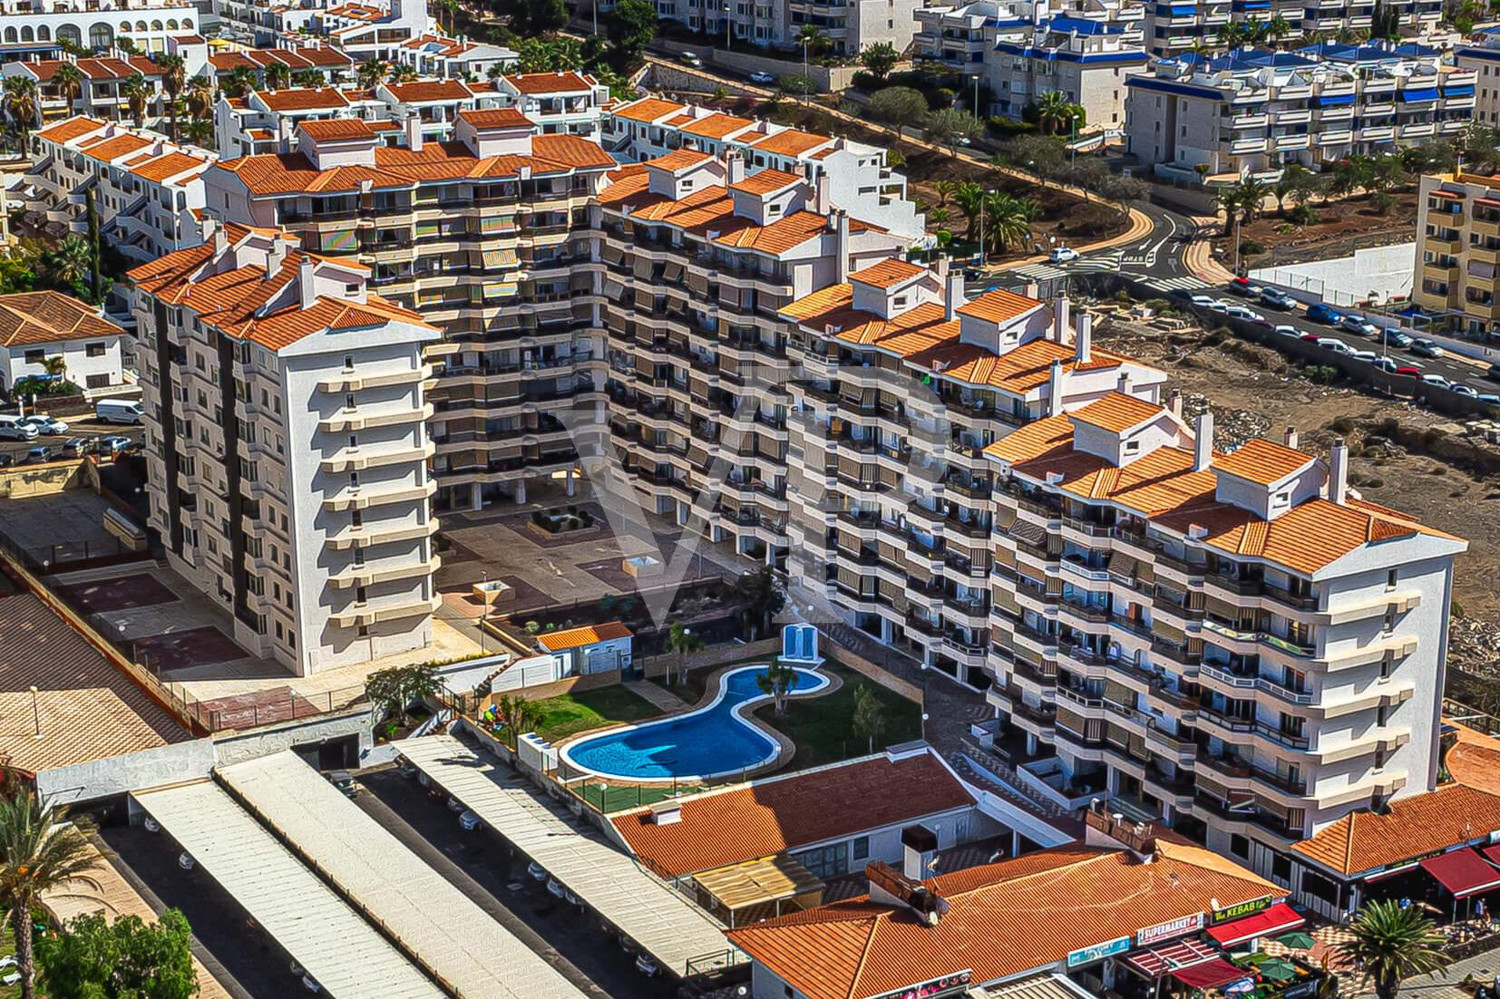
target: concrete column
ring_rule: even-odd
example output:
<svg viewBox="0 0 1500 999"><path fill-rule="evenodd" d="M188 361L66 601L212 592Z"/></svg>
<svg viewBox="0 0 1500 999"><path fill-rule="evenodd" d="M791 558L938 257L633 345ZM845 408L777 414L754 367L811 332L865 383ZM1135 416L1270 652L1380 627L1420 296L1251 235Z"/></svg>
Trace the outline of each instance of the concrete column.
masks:
<svg viewBox="0 0 1500 999"><path fill-rule="evenodd" d="M1030 757L1036 755L1038 751L1038 740L1034 733L1027 733L1026 738L1026 743L1027 753Z"/></svg>
<svg viewBox="0 0 1500 999"><path fill-rule="evenodd" d="M565 482L566 494L570 497L575 495L575 474L574 470L570 469L565 472Z"/></svg>
<svg viewBox="0 0 1500 999"><path fill-rule="evenodd" d="M766 546L765 563L768 566L774 566L775 562L775 554L776 554L774 546L767 544Z"/></svg>
<svg viewBox="0 0 1500 999"><path fill-rule="evenodd" d="M470 509L476 511L480 510L483 504L482 495L482 487L480 483L476 482L470 485Z"/></svg>
<svg viewBox="0 0 1500 999"><path fill-rule="evenodd" d="M894 628L892 623L888 618L880 617L881 633L881 640L883 644L889 645L894 640Z"/></svg>
<svg viewBox="0 0 1500 999"><path fill-rule="evenodd" d="M930 669L934 666L934 657L930 647L923 647L923 664Z"/></svg>
<svg viewBox="0 0 1500 999"><path fill-rule="evenodd" d="M527 502L526 491L526 483L524 479L519 479L516 483L514 494L516 504L524 504Z"/></svg>

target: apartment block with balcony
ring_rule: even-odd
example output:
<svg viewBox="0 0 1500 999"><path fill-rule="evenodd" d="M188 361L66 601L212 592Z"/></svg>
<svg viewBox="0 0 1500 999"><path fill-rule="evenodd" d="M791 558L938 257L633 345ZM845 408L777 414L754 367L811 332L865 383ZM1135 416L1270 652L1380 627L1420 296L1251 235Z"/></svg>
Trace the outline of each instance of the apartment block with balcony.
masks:
<svg viewBox="0 0 1500 999"><path fill-rule="evenodd" d="M1205 63L1195 58L1157 61L1151 73L1131 77L1126 84L1126 128L1130 151L1168 180L1210 186L1237 182L1245 174L1274 181L1291 162L1316 170L1349 156L1455 138L1468 126L1474 106L1475 73L1446 64L1438 52L1415 45L1343 45L1324 43L1292 52L1239 50Z"/></svg>
<svg viewBox="0 0 1500 999"><path fill-rule="evenodd" d="M1347 485L1347 449L1337 441L1327 462L1297 449L1293 431L1282 444L1258 438L1227 454L1214 451L1211 413L1188 428L1175 410L1114 394L1079 409L1030 424L986 449L995 470L995 518L1010 526L996 533L990 699L1026 770L1075 803L1099 796L1135 820L1161 820L1275 877L1275 857L1349 812L1435 788L1452 561L1467 543L1361 498Z"/></svg>
<svg viewBox="0 0 1500 999"><path fill-rule="evenodd" d="M1500 338L1500 300L1496 294L1500 271L1500 182L1493 177L1465 174L1423 175L1419 188L1416 253L1412 300L1435 317L1438 328L1490 342Z"/></svg>
<svg viewBox="0 0 1500 999"><path fill-rule="evenodd" d="M1040 418L1120 390L1145 400L1156 400L1165 374L1091 345L1092 318L1081 314L1075 334L1068 300L1046 303L998 289L966 303L960 275L890 259L852 272L846 280L799 299L781 311L793 324L791 394L789 572L798 585L825 597L849 623L960 681L982 688L991 636L993 533L1009 522L995 522L992 469L983 449Z"/></svg>
<svg viewBox="0 0 1500 999"><path fill-rule="evenodd" d="M535 135L535 124L512 108L459 112L452 142L429 143L411 128L406 146L387 146L369 123L347 119L299 124L296 154L246 157L221 163L204 175L208 212L244 224L286 228L305 250L358 262L371 269L370 287L444 330L443 341L428 350L446 355L432 393L438 508L473 508L502 497L524 502L527 480L545 476L572 479L580 454L573 434L587 432L596 446L605 429L602 263L597 256L594 197L615 162L596 144L568 134ZM565 409L596 429L565 426Z"/></svg>
<svg viewBox="0 0 1500 999"><path fill-rule="evenodd" d="M1474 72L1476 79L1476 102L1474 113L1474 121L1493 127L1500 127L1500 33L1478 29L1465 43L1454 46L1453 59L1456 67Z"/></svg>
<svg viewBox="0 0 1500 999"><path fill-rule="evenodd" d="M91 193L102 235L129 261L137 264L203 241L198 214L204 206L202 175L214 162L215 156L193 147L179 147L153 131L134 129L118 123L75 116L31 134L32 165L26 177L35 194L26 203L26 211L36 213L38 222L65 225L71 232L84 233L88 230L87 203Z"/></svg>
<svg viewBox="0 0 1500 999"><path fill-rule="evenodd" d="M587 73L572 72L501 75L495 81L495 88L502 96L502 105L512 107L536 122L542 134L563 133L589 138L598 137L604 107L611 103L609 88Z"/></svg>
<svg viewBox="0 0 1500 999"><path fill-rule="evenodd" d="M656 0L658 18L675 21L707 36L712 42L733 45L734 40L764 46L787 47L794 45L796 32L789 28L789 0ZM598 0L598 13L614 9L612 0ZM581 2L577 7L582 12L585 5Z"/></svg>
<svg viewBox="0 0 1500 999"><path fill-rule="evenodd" d="M431 616L440 599L434 589L432 444L426 428L433 412L425 392L433 373L422 349L441 334L417 315L370 292L368 267L298 252L281 232L210 224L208 241L131 270L140 345L151 526L161 533L170 565L233 617L236 641L302 675L427 646L431 641Z"/></svg>
<svg viewBox="0 0 1500 999"><path fill-rule="evenodd" d="M0 42L8 51L41 55L62 55L64 44L96 52L109 52L122 40L129 41L142 57L171 51L172 44L198 35L201 29L199 8L191 2L123 0L6 0L0 4ZM197 45L203 45L202 37L197 37Z"/></svg>
<svg viewBox="0 0 1500 999"><path fill-rule="evenodd" d="M890 44L900 54L909 48L918 29L916 14L922 9L922 0L786 0L786 19L792 45L805 25L816 27L829 41L830 51L852 58L875 44Z"/></svg>
<svg viewBox="0 0 1500 999"><path fill-rule="evenodd" d="M850 266L890 258L908 245L906 239L854 218L830 201L827 177L813 185L798 175L768 168L751 173L737 148L717 157L699 150L681 149L620 171L600 197L609 355L610 440L645 508L686 524L697 505L709 540L732 542L738 552L779 564L787 549L788 490L787 327L778 313L794 300L838 282Z"/></svg>
<svg viewBox="0 0 1500 999"><path fill-rule="evenodd" d="M1142 45L1141 7L1106 4L1095 0L1058 7L1026 0L1003 4L983 0L960 7L928 7L916 14L921 28L916 38L918 53L987 85L995 103L985 111L1019 120L1048 92L1059 91L1086 111L1079 132L1118 131L1124 126L1125 76L1144 70L1148 57Z"/></svg>

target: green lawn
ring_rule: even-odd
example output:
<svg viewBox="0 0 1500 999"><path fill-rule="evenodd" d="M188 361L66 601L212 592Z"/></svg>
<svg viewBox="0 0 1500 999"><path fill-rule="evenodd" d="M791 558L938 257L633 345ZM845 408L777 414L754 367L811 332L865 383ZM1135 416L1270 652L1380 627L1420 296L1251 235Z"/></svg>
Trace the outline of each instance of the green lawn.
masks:
<svg viewBox="0 0 1500 999"><path fill-rule="evenodd" d="M630 723L654 717L660 714L654 705L620 685L616 685L547 699L536 702L543 713L543 719L537 733L547 741L556 742L579 732L618 723Z"/></svg>
<svg viewBox="0 0 1500 999"><path fill-rule="evenodd" d="M820 668L844 681L839 690L827 695L806 698L790 697L784 716L776 716L773 705L767 703L754 712L757 718L791 738L798 748L788 770L798 770L840 761L870 753L869 740L853 732L854 691L862 686L871 688L883 710L884 730L874 743L876 752L888 745L919 739L921 735L921 709L918 705L839 664L829 661Z"/></svg>

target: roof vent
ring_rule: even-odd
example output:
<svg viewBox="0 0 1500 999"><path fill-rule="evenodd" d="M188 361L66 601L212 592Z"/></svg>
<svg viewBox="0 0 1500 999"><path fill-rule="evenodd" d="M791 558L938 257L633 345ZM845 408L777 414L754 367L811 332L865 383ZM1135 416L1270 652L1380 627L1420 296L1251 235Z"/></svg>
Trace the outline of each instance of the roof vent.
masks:
<svg viewBox="0 0 1500 999"><path fill-rule="evenodd" d="M650 820L652 824L662 826L681 822L681 803L679 799L666 799L655 803L650 806Z"/></svg>

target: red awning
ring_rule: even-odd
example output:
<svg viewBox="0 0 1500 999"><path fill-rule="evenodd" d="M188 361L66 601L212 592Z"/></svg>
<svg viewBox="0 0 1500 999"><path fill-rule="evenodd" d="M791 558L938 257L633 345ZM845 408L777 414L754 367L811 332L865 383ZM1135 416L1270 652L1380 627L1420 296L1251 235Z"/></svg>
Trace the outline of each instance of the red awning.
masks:
<svg viewBox="0 0 1500 999"><path fill-rule="evenodd" d="M1456 897L1460 898L1488 891L1500 887L1500 872L1472 849L1464 848L1421 861L1422 867Z"/></svg>
<svg viewBox="0 0 1500 999"><path fill-rule="evenodd" d="M1480 852L1491 862L1500 866L1500 844L1484 847Z"/></svg>
<svg viewBox="0 0 1500 999"><path fill-rule="evenodd" d="M1215 959L1218 954L1205 944L1193 939L1187 939L1156 948L1142 950L1128 956L1125 961L1145 976L1155 979L1176 971Z"/></svg>
<svg viewBox="0 0 1500 999"><path fill-rule="evenodd" d="M1173 972L1171 976L1188 987L1198 989L1208 989L1223 985L1248 977L1249 972L1222 959L1217 959Z"/></svg>
<svg viewBox="0 0 1500 999"><path fill-rule="evenodd" d="M1261 936L1273 935L1294 929L1302 925L1306 921L1285 903L1278 903L1256 914L1209 928L1208 932L1221 946L1227 948Z"/></svg>

